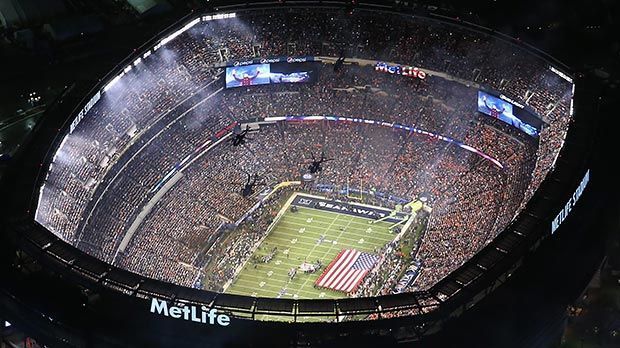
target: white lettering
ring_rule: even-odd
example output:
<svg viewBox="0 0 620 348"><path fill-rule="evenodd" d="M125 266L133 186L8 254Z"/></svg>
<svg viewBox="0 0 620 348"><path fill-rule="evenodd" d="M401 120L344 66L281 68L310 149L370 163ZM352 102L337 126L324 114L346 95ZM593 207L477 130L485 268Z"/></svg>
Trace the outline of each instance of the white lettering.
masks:
<svg viewBox="0 0 620 348"><path fill-rule="evenodd" d="M230 322L230 318L226 315L219 315L217 319L218 324L222 326L228 326Z"/></svg>
<svg viewBox="0 0 620 348"><path fill-rule="evenodd" d="M354 212L365 215L373 215L373 212L371 211L357 208L353 210L355 211Z"/></svg>
<svg viewBox="0 0 620 348"><path fill-rule="evenodd" d="M217 310L213 308L208 313L209 320L209 324L214 324L214 321L217 316L216 311L217 313Z"/></svg>
<svg viewBox="0 0 620 348"><path fill-rule="evenodd" d="M176 318L181 318L181 316L182 310L178 307L173 307L175 306L171 307L170 306L169 312L171 317Z"/></svg>
<svg viewBox="0 0 620 348"><path fill-rule="evenodd" d="M250 60L248 61L235 61L233 64L233 66L241 66L250 65L254 64L254 61Z"/></svg>
<svg viewBox="0 0 620 348"><path fill-rule="evenodd" d="M228 326L230 323L230 318L227 314L218 313L217 309L213 308L210 309L204 306L199 309L195 306L186 305L180 306L168 306L168 302L154 298L153 298L151 302L150 312L152 313L183 320L212 325L216 324L222 326Z"/></svg>
<svg viewBox="0 0 620 348"><path fill-rule="evenodd" d="M502 94L500 95L500 99L502 99L511 103L515 105L520 108L524 108L525 107L521 104Z"/></svg>
<svg viewBox="0 0 620 348"><path fill-rule="evenodd" d="M307 60L308 59L304 57L298 58L288 57L287 60L288 63L301 62L306 62Z"/></svg>
<svg viewBox="0 0 620 348"><path fill-rule="evenodd" d="M571 77L570 77L566 74L562 72L556 68L552 66L550 66L550 70L555 73L562 78L571 83L573 83L573 81Z"/></svg>
<svg viewBox="0 0 620 348"><path fill-rule="evenodd" d="M553 220L551 228L551 234L553 234L567 217L581 196L588 184L590 179L590 170L588 170L574 193L569 199L563 208Z"/></svg>
<svg viewBox="0 0 620 348"><path fill-rule="evenodd" d="M415 78L425 79L427 75L425 72L416 67L409 66L391 65L384 62L377 62L375 65L375 71L405 76Z"/></svg>
<svg viewBox="0 0 620 348"><path fill-rule="evenodd" d="M72 122L70 126L69 133L70 134L74 131L77 126L92 107L100 100L101 96L101 92L97 92L89 101L84 107L78 114L77 116Z"/></svg>
<svg viewBox="0 0 620 348"><path fill-rule="evenodd" d="M196 314L196 307L193 307L192 305L191 312L191 321L198 322L200 323L201 322L201 318L197 317Z"/></svg>
<svg viewBox="0 0 620 348"><path fill-rule="evenodd" d="M151 313L155 313L160 314L167 316L169 315L167 302L165 301L159 301L153 297L151 305Z"/></svg>

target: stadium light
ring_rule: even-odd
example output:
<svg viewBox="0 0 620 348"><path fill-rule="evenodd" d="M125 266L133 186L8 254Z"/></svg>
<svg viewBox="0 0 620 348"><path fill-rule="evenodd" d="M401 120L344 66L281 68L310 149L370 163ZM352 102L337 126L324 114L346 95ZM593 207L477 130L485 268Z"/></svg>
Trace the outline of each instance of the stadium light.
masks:
<svg viewBox="0 0 620 348"><path fill-rule="evenodd" d="M104 88L104 92L107 91L117 83L124 75L124 73L121 73L111 80Z"/></svg>
<svg viewBox="0 0 620 348"><path fill-rule="evenodd" d="M573 83L572 87L571 96L572 96L571 98L569 111L569 115L572 117L574 113L574 102L575 88L575 84Z"/></svg>
<svg viewBox="0 0 620 348"><path fill-rule="evenodd" d="M560 77L569 82L569 83L573 83L573 81L571 77L554 67L553 66L549 66L550 70L556 74Z"/></svg>
<svg viewBox="0 0 620 348"><path fill-rule="evenodd" d="M202 17L202 21L208 21L222 19L234 18L236 17L236 13L232 12L234 13L230 13L211 15L207 15Z"/></svg>
<svg viewBox="0 0 620 348"><path fill-rule="evenodd" d="M190 22L180 29L171 34L167 37L161 40L159 44L154 47L154 51L158 49L162 46L166 44L174 39L195 25L200 22L200 18L196 18Z"/></svg>

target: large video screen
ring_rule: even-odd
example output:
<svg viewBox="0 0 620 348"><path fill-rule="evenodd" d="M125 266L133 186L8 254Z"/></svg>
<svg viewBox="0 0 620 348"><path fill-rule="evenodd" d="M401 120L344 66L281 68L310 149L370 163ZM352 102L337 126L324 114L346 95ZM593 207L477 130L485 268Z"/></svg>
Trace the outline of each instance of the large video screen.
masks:
<svg viewBox="0 0 620 348"><path fill-rule="evenodd" d="M534 137L538 137L543 124L541 120L532 115L530 115L524 110L504 100L483 91L478 91L478 111L485 114L498 119L519 129L529 135Z"/></svg>
<svg viewBox="0 0 620 348"><path fill-rule="evenodd" d="M226 69L226 88L257 85L270 84L270 64L255 64L253 65L240 66L234 67L230 67Z"/></svg>
<svg viewBox="0 0 620 348"><path fill-rule="evenodd" d="M316 81L317 68L315 70L315 64L309 63L276 63L271 65L271 83L303 83Z"/></svg>
<svg viewBox="0 0 620 348"><path fill-rule="evenodd" d="M317 70L314 64L310 63L273 63L271 64L255 64L243 66L230 67L226 68L226 88L269 84L290 83L303 83L316 81Z"/></svg>

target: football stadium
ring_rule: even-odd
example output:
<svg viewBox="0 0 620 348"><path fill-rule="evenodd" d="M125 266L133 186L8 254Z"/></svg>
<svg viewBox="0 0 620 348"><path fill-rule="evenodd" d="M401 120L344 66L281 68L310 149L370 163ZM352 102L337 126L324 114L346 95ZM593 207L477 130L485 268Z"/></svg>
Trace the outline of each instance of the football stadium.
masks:
<svg viewBox="0 0 620 348"><path fill-rule="evenodd" d="M378 5L359 5L352 9L320 2L306 7L292 4L220 7L215 12L193 13L144 44L89 90L80 92L78 102L58 105L64 116L48 120L36 145L28 149L28 161L4 189L19 192L23 202L12 204L6 224L25 253L79 285L96 315L112 320L117 315L161 329L154 321L177 325L176 333L201 330L225 343L240 332L275 332L288 325L304 332L297 342L314 340L303 328L334 325L328 335L352 335L359 328L410 342L438 330L443 319L465 313L518 269L524 256L554 234L587 189L591 175L586 160L589 127L579 117L579 85L568 67L518 40L473 24L437 15L414 15Z"/></svg>

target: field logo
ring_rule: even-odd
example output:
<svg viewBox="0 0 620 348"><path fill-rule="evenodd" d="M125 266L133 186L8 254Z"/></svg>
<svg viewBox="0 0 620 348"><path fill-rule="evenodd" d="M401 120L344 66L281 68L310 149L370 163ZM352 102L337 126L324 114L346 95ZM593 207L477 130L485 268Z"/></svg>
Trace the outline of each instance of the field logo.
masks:
<svg viewBox="0 0 620 348"><path fill-rule="evenodd" d="M298 202L299 206L300 205L310 206L311 205L313 201L310 199L304 198L300 198Z"/></svg>
<svg viewBox="0 0 620 348"><path fill-rule="evenodd" d="M319 201L318 206L325 209L338 211L345 212L350 212L356 215L368 217L373 218L377 216L383 217L387 214L381 212L374 209L365 209L360 207L352 206L345 204L335 204L335 203Z"/></svg>
<svg viewBox="0 0 620 348"><path fill-rule="evenodd" d="M212 325L228 326L230 323L230 317L227 315L218 313L216 308L212 308L210 309L204 306L199 307L191 305L192 306L186 305L181 307L175 306L168 306L167 301L160 300L153 298L151 303L150 310L151 313L162 315L168 317L205 324Z"/></svg>

